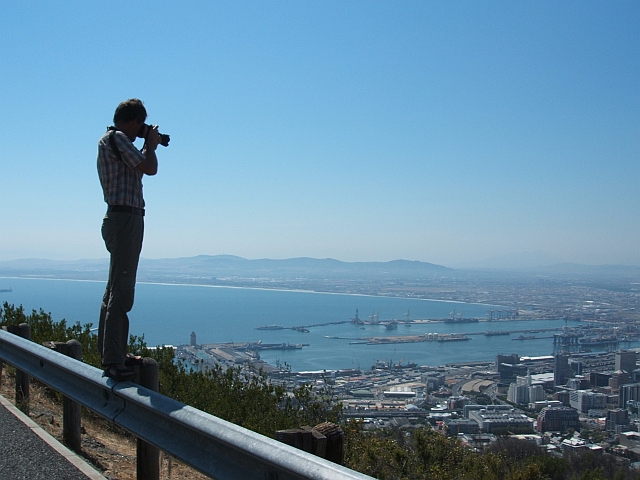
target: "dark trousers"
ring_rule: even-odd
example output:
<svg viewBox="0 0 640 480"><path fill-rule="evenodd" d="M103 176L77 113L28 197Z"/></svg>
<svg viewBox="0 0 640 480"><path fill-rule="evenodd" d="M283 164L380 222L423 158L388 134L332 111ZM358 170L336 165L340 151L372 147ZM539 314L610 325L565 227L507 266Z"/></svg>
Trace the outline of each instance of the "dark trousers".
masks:
<svg viewBox="0 0 640 480"><path fill-rule="evenodd" d="M144 217L136 214L119 212L110 212L103 218L102 235L107 249L110 253L110 261L109 276L102 303L100 313L98 333L98 349L102 356L102 365L120 364L124 362L127 351L129 331L129 321L127 313L133 308L137 268L142 245L144 229Z"/></svg>

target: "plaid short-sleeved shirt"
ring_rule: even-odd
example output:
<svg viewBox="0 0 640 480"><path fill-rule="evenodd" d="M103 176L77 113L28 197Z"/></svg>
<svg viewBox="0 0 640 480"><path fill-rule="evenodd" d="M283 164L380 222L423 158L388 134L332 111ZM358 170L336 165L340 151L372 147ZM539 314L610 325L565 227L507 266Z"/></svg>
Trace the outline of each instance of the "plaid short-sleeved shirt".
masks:
<svg viewBox="0 0 640 480"><path fill-rule="evenodd" d="M122 162L112 150L109 137L112 131L108 131L99 139L97 165L99 178L103 191L105 202L109 205L120 205L144 208L144 203L142 187L142 172L136 168L145 158L143 153L139 151L124 133L117 130L113 132L115 141L119 149L122 158Z"/></svg>

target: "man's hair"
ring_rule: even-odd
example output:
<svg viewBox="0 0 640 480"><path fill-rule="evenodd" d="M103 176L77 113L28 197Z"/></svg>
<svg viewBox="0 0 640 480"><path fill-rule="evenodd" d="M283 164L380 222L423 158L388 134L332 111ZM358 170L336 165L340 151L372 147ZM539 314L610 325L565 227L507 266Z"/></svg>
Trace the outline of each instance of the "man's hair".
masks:
<svg viewBox="0 0 640 480"><path fill-rule="evenodd" d="M115 111L113 119L114 124L119 123L125 123L136 119L143 123L146 120L147 114L146 110L141 100L134 98L121 102L118 106Z"/></svg>

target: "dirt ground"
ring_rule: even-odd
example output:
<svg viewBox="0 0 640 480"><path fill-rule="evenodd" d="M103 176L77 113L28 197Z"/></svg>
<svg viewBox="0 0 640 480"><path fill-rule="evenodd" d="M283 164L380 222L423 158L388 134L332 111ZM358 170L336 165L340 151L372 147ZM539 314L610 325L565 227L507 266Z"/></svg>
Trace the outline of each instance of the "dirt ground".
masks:
<svg viewBox="0 0 640 480"><path fill-rule="evenodd" d="M83 408L82 413L82 450L81 455L107 478L111 480L136 480L136 439L112 423ZM32 380L30 387L29 417L55 438L62 443L62 402L61 397L37 381ZM192 469L161 451L161 461L160 478L176 480L198 480L211 478ZM1 378L0 394L15 404L15 377L12 369L5 366Z"/></svg>

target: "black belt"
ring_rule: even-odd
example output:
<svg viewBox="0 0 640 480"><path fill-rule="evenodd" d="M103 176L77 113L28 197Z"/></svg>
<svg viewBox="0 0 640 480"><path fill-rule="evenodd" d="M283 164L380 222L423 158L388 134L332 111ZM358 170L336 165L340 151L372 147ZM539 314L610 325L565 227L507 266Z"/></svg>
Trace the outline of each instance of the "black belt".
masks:
<svg viewBox="0 0 640 480"><path fill-rule="evenodd" d="M143 216L145 215L145 209L130 206L118 205L108 205L107 213L113 212L128 213Z"/></svg>

